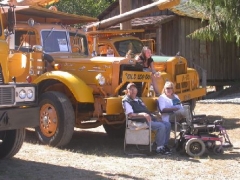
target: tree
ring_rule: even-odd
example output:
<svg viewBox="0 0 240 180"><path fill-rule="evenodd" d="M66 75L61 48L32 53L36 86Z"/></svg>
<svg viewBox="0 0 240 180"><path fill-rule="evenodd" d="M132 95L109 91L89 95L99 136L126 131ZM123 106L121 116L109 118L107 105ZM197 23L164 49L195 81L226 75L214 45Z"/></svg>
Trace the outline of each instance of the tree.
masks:
<svg viewBox="0 0 240 180"><path fill-rule="evenodd" d="M222 38L226 40L227 41L235 41L239 46L240 44L240 0L190 0L190 1L193 5L205 7L203 9L208 21L208 25L195 31L191 34L189 36L193 38L196 38L204 40L210 40L212 41L216 39L220 39Z"/></svg>
<svg viewBox="0 0 240 180"><path fill-rule="evenodd" d="M116 0L113 0L74 0L60 0L59 2L55 4L59 11L65 12L73 14L84 15L94 17L96 17L106 8L113 2Z"/></svg>

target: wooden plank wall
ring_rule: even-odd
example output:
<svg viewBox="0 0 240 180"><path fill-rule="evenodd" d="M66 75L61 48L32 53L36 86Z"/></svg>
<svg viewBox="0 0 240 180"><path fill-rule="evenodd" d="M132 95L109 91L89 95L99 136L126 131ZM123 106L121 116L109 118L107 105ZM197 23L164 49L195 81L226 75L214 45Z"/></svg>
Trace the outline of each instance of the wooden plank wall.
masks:
<svg viewBox="0 0 240 180"><path fill-rule="evenodd" d="M192 32L196 29L202 27L201 20L187 17L182 17L178 16L176 20L167 23L163 25L163 31L162 29L163 37L163 54L170 55L175 55L178 51L190 62L190 66L192 66L191 61L199 65L203 68L207 70L207 78L209 82L220 82L240 81L240 77L238 73L240 66L240 57L239 53L240 49L235 43L225 42L224 40L211 42L203 41L187 38L186 36Z"/></svg>

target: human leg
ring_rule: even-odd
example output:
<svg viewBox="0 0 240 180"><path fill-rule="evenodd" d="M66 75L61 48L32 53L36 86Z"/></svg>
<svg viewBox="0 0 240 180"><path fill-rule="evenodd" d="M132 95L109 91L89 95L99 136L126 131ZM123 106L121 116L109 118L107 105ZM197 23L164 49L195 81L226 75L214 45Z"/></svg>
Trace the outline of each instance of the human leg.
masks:
<svg viewBox="0 0 240 180"><path fill-rule="evenodd" d="M156 142L157 146L164 146L166 133L166 128L164 124L162 122L152 121L151 124L151 129L154 131L156 131Z"/></svg>
<svg viewBox="0 0 240 180"><path fill-rule="evenodd" d="M157 86L156 77L153 75L151 75L151 79L153 88L156 95L156 96L160 96L160 93Z"/></svg>
<svg viewBox="0 0 240 180"><path fill-rule="evenodd" d="M165 136L164 145L168 145L168 144L170 137L171 127L171 123L169 122L164 121L162 122L165 126Z"/></svg>

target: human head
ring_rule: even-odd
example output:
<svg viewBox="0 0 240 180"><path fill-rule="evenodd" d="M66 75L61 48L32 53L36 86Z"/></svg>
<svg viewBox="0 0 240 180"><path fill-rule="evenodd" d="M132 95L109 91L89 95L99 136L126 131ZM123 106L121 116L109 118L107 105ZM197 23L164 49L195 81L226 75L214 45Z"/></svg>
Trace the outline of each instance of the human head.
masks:
<svg viewBox="0 0 240 180"><path fill-rule="evenodd" d="M174 94L174 84L172 82L168 81L167 80L164 86L162 94L163 93L167 94L165 95L170 95Z"/></svg>
<svg viewBox="0 0 240 180"><path fill-rule="evenodd" d="M137 88L135 84L134 83L130 83L128 84L126 90L127 88L127 95L131 97L132 99L136 98L138 90L137 92Z"/></svg>
<svg viewBox="0 0 240 180"><path fill-rule="evenodd" d="M149 47L145 46L142 48L141 54L145 60L151 57L152 53L151 55L151 49Z"/></svg>

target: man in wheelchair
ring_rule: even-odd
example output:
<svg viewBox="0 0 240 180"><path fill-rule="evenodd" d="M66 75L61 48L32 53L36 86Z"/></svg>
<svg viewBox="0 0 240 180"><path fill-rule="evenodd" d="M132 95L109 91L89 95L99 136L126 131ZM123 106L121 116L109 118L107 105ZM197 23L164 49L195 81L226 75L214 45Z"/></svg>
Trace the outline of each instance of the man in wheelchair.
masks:
<svg viewBox="0 0 240 180"><path fill-rule="evenodd" d="M171 154L171 150L167 147L170 136L171 124L168 122L164 122L160 120L157 119L147 108L143 102L138 96L137 98L137 91L138 91L135 84L130 82L127 86L127 93L123 99L122 101L123 105L123 107L127 116L132 119L137 118L139 118L148 123L151 124L151 129L156 132L156 139L155 141L157 145L156 152L162 154L167 155Z"/></svg>

